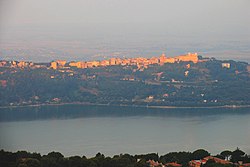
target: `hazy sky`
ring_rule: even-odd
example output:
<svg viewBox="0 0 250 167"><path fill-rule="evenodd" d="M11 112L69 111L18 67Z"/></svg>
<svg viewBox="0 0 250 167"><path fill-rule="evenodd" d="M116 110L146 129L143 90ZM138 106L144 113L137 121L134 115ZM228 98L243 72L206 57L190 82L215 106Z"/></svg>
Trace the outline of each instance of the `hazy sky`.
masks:
<svg viewBox="0 0 250 167"><path fill-rule="evenodd" d="M249 38L250 20L249 22L250 12L249 8L250 4L250 0L72 0L1 0L1 27L3 31L11 26L46 26L59 28L59 26L72 24L72 26L95 26L97 25L110 26L114 24L119 25L136 25L140 28L140 26L152 26L152 24L166 28L172 31L176 30L176 32L182 30L185 32L205 31L221 33L225 31L235 34L239 34L248 33Z"/></svg>
<svg viewBox="0 0 250 167"><path fill-rule="evenodd" d="M210 41L209 45L214 41L225 41L242 42L244 49L250 42L250 12L249 8L250 4L250 0L0 0L0 45L10 41L21 40L49 40L52 38L59 40L67 39L84 41L97 39L101 37L105 39L117 37L116 41L120 39L125 40L124 45L134 40L139 40L135 37L144 37L138 43L143 41L152 41L152 46L156 42L162 43L163 39L159 40L161 37L166 39L166 44L173 46L170 39L178 39L175 44L180 48L185 40L189 43L193 41L202 42ZM111 40L110 46L112 42L117 43ZM150 42L146 43L150 46Z"/></svg>

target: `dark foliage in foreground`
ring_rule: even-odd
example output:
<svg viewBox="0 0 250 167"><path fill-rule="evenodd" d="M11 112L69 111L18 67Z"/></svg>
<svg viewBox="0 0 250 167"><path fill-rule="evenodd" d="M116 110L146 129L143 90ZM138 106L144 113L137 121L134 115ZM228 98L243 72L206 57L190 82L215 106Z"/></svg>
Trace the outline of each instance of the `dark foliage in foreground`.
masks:
<svg viewBox="0 0 250 167"><path fill-rule="evenodd" d="M46 155L42 155L38 153L30 153L25 151L11 152L0 150L0 166L3 167L141 167L148 166L147 161L149 160L153 160L161 162L164 164L170 162L176 162L184 166L188 166L188 162L192 160L201 159L205 157L211 155L206 150L200 149L193 152L172 152L165 155L161 156L155 153L151 153L142 155L134 155L124 154L116 155L112 157L106 157L102 154L98 152L95 157L89 158L77 156L65 157L59 152L51 152ZM226 158L234 163L240 161L244 163L250 163L250 156L246 154L242 151L238 149L234 151L224 151L215 156L222 159ZM204 166L208 167L217 166L236 166L234 165L226 165L218 164L211 160L209 160Z"/></svg>

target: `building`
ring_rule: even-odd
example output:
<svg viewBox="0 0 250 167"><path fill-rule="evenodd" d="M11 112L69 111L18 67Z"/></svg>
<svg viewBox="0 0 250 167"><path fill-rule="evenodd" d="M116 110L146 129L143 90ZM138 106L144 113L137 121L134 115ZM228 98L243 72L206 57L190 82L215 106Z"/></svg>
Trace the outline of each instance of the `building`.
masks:
<svg viewBox="0 0 250 167"><path fill-rule="evenodd" d="M50 68L54 69L54 70L58 68L58 66L57 62L54 62L54 61L50 63Z"/></svg>
<svg viewBox="0 0 250 167"><path fill-rule="evenodd" d="M222 63L222 68L228 68L229 69L231 65L230 63Z"/></svg>
<svg viewBox="0 0 250 167"><path fill-rule="evenodd" d="M175 63L176 61L176 59L174 58L166 58L165 63Z"/></svg>
<svg viewBox="0 0 250 167"><path fill-rule="evenodd" d="M56 61L58 65L58 66L63 67L65 66L66 62L65 60L56 60Z"/></svg>
<svg viewBox="0 0 250 167"><path fill-rule="evenodd" d="M160 163L157 161L152 160L148 160L147 163L149 167L166 167L161 163Z"/></svg>
<svg viewBox="0 0 250 167"><path fill-rule="evenodd" d="M17 63L17 65L20 69L21 68L29 66L29 63L24 61L19 61L21 62Z"/></svg>
<svg viewBox="0 0 250 167"><path fill-rule="evenodd" d="M169 163L167 163L166 162L165 167L182 167L182 165L177 163L178 162L173 162Z"/></svg>
<svg viewBox="0 0 250 167"><path fill-rule="evenodd" d="M159 59L159 60L160 65L164 65L162 64L166 63L167 58L166 58L165 54L162 54Z"/></svg>
<svg viewBox="0 0 250 167"><path fill-rule="evenodd" d="M159 64L159 59L156 57L152 57L151 59L150 57L149 63L152 64Z"/></svg>
<svg viewBox="0 0 250 167"><path fill-rule="evenodd" d="M197 63L199 61L198 58L198 54L196 53L188 53L187 55L183 55L179 56L176 57L177 61L187 62L190 61L194 63Z"/></svg>
<svg viewBox="0 0 250 167"><path fill-rule="evenodd" d="M109 64L112 65L116 65L116 58L112 58L109 60Z"/></svg>
<svg viewBox="0 0 250 167"><path fill-rule="evenodd" d="M92 66L93 67L97 67L101 64L100 63L99 61L93 61L91 62Z"/></svg>
<svg viewBox="0 0 250 167"><path fill-rule="evenodd" d="M130 61L127 59L123 59L121 65L129 65Z"/></svg>
<svg viewBox="0 0 250 167"><path fill-rule="evenodd" d="M205 157L204 160L208 161L209 160L213 160L217 163L224 164L232 164L232 163L223 159L217 158L218 157L209 156L207 157Z"/></svg>
<svg viewBox="0 0 250 167"><path fill-rule="evenodd" d="M0 61L0 67L3 67L7 65L7 61Z"/></svg>
<svg viewBox="0 0 250 167"><path fill-rule="evenodd" d="M150 65L154 64L159 65L163 65L166 63L190 62L197 63L198 61L198 54L196 53L187 53L189 54L173 57L171 57L167 58L165 54L163 54L159 57L155 57L147 58L142 57L123 59L114 57L107 60L97 61L90 61L86 62L82 61L74 62L70 62L68 66L65 64L67 64L66 60L59 60L53 61L49 64L51 65L45 64L46 65L33 64L32 62L28 62L20 61L21 62L14 61L8 62L4 61L0 61L0 67L7 66L10 64L9 66L13 68L19 67L20 68L28 67L37 68L47 68L48 66L53 69L63 68L66 69L71 67L82 68L90 68L102 66L106 66L119 65L125 66L129 65L132 66L136 66L139 68L136 70L140 70L142 71ZM225 68L230 68L230 63L222 63L222 67ZM191 66L189 63L186 67L188 70ZM250 67L248 67L249 72L250 71Z"/></svg>
<svg viewBox="0 0 250 167"><path fill-rule="evenodd" d="M189 166L192 167L200 167L200 166L205 164L207 162L204 160L193 160L189 162Z"/></svg>
<svg viewBox="0 0 250 167"><path fill-rule="evenodd" d="M109 61L107 60L103 60L100 62L100 66L109 66Z"/></svg>
<svg viewBox="0 0 250 167"><path fill-rule="evenodd" d="M250 163L246 163L244 164L239 164L239 167L250 167Z"/></svg>
<svg viewBox="0 0 250 167"><path fill-rule="evenodd" d="M79 61L77 62L70 62L69 65L70 67L83 68L87 68L87 64L88 63Z"/></svg>
<svg viewBox="0 0 250 167"><path fill-rule="evenodd" d="M225 165L228 164L232 164L232 162L228 161L215 157L211 156L208 156L206 157L201 160L193 160L189 162L189 166L192 167L200 167L202 165L207 164L205 163L209 160L213 160L217 163Z"/></svg>
<svg viewBox="0 0 250 167"><path fill-rule="evenodd" d="M87 68L99 67L98 66L100 65L99 61L89 61L91 62L86 62L87 66Z"/></svg>
<svg viewBox="0 0 250 167"><path fill-rule="evenodd" d="M248 64L247 69L250 74L250 65L249 66Z"/></svg>

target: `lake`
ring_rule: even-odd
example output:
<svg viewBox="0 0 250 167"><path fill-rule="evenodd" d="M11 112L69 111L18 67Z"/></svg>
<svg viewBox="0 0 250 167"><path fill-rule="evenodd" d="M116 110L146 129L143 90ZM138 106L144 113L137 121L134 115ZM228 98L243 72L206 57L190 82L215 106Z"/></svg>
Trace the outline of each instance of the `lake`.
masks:
<svg viewBox="0 0 250 167"><path fill-rule="evenodd" d="M137 154L142 154L152 152L156 152L162 155L169 152L176 151L193 151L200 148L204 148L214 155L226 149L234 150L238 147L249 154L250 152L250 108L192 108L158 109L134 107L96 106L76 105L63 105L61 106L19 107L20 108L0 108L0 149L4 149L9 151L26 150L32 152L38 152L42 154L46 154L52 151L58 151L62 153L66 156L77 155L91 157L99 152L111 156L122 153Z"/></svg>

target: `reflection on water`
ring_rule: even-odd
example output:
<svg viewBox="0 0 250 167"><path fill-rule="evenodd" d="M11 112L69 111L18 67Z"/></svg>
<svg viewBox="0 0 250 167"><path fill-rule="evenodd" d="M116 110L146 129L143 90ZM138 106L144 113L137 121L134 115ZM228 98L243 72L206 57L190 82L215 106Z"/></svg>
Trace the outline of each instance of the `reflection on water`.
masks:
<svg viewBox="0 0 250 167"><path fill-rule="evenodd" d="M172 151L192 151L199 148L204 148L214 154L226 149L234 150L237 146L250 154L250 112L249 108L225 109L158 109L123 107L99 106L66 105L64 106L51 106L29 107L6 109L1 109L0 114L0 133L0 149L13 150L26 150L46 154L51 151L61 151L65 156L74 155L79 155L94 156L97 152L101 152L107 155L112 155L122 153L138 154L142 153L155 152L162 154Z"/></svg>

